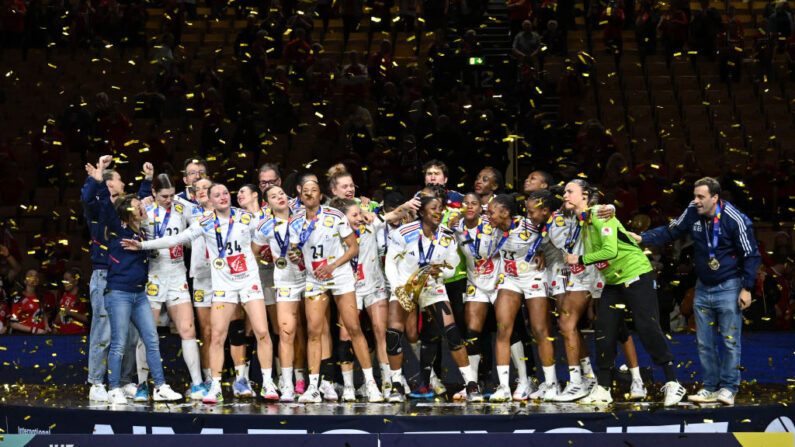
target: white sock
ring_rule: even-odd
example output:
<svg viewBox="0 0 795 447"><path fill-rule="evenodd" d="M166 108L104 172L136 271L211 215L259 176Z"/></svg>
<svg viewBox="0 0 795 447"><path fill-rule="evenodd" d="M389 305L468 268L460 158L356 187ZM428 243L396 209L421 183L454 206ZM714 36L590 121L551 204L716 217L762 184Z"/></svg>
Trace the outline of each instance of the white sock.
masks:
<svg viewBox="0 0 795 447"><path fill-rule="evenodd" d="M146 348L140 337L136 346L136 363L138 379L139 384L146 382L148 378L148 370L149 372L148 364L146 358Z"/></svg>
<svg viewBox="0 0 795 447"><path fill-rule="evenodd" d="M205 381L212 380L211 368L202 368L202 374Z"/></svg>
<svg viewBox="0 0 795 447"><path fill-rule="evenodd" d="M272 368L262 368L261 371L263 378L263 383L271 383L273 382L272 373Z"/></svg>
<svg viewBox="0 0 795 447"><path fill-rule="evenodd" d="M585 357L581 359L580 360L580 365L582 369L582 374L586 377L595 377L592 367L591 362L589 357Z"/></svg>
<svg viewBox="0 0 795 447"><path fill-rule="evenodd" d="M365 383L369 383L374 382L374 379L373 372L372 368L362 368L362 372L364 376Z"/></svg>
<svg viewBox="0 0 795 447"><path fill-rule="evenodd" d="M212 384L211 389L214 389L221 390L221 377L212 377L211 380L212 380Z"/></svg>
<svg viewBox="0 0 795 447"><path fill-rule="evenodd" d="M281 372L280 383L284 385L288 385L291 389L293 386L293 367L282 367Z"/></svg>
<svg viewBox="0 0 795 447"><path fill-rule="evenodd" d="M192 384L197 385L202 383L200 360L200 355L198 343L196 339L192 339L190 340L182 340L182 348L183 358L188 368L191 378Z"/></svg>
<svg viewBox="0 0 795 447"><path fill-rule="evenodd" d="M420 358L420 343L418 342L414 342L416 343L410 343L410 346L412 351L417 359L418 361Z"/></svg>
<svg viewBox="0 0 795 447"><path fill-rule="evenodd" d="M467 365L469 366L459 367L460 371L464 380L465 384L469 384L470 382L474 382L474 378L472 372L471 365Z"/></svg>
<svg viewBox="0 0 795 447"><path fill-rule="evenodd" d="M582 382L582 377L581 368L578 364L578 366L569 366L570 383L577 384L581 384Z"/></svg>
<svg viewBox="0 0 795 447"><path fill-rule="evenodd" d="M431 380L438 379L436 375L435 370L432 368L431 367L430 378Z"/></svg>
<svg viewBox="0 0 795 447"><path fill-rule="evenodd" d="M386 363L380 363L379 366L380 366L381 376L382 385L385 383L391 383L392 381L390 375L390 369L388 364Z"/></svg>
<svg viewBox="0 0 795 447"><path fill-rule="evenodd" d="M309 374L309 383L311 387L313 384L316 388L318 386L320 375L318 374Z"/></svg>
<svg viewBox="0 0 795 447"><path fill-rule="evenodd" d="M557 381L555 365L554 364L550 366L544 366L542 367L544 376L546 382L550 384L557 383Z"/></svg>
<svg viewBox="0 0 795 447"><path fill-rule="evenodd" d="M475 355L470 355L468 356L470 365L470 370L475 377L477 377L479 369L479 366L481 355L479 354Z"/></svg>
<svg viewBox="0 0 795 447"><path fill-rule="evenodd" d="M238 365L234 367L234 368L236 372L236 380L239 380L245 377L246 377L245 372L245 365Z"/></svg>
<svg viewBox="0 0 795 447"><path fill-rule="evenodd" d="M634 368L629 368L632 376L633 380L642 381L642 380L639 367L632 367Z"/></svg>
<svg viewBox="0 0 795 447"><path fill-rule="evenodd" d="M395 370L390 370L391 374L392 383L402 383L402 369L399 369Z"/></svg>
<svg viewBox="0 0 795 447"><path fill-rule="evenodd" d="M305 380L306 380L305 375L305 370L302 368L296 368L294 371L296 381Z"/></svg>
<svg viewBox="0 0 795 447"><path fill-rule="evenodd" d="M527 384L528 380L527 375L525 359L526 359L525 354L524 347L523 343L520 341L515 343L510 346L511 358L517 371L517 375L520 384Z"/></svg>
<svg viewBox="0 0 795 447"><path fill-rule="evenodd" d="M354 387L354 372L352 369L347 371L343 370L342 373L343 380L343 384L346 388L349 387Z"/></svg>
<svg viewBox="0 0 795 447"><path fill-rule="evenodd" d="M509 379L510 365L497 365L497 372L499 380L500 386L509 387Z"/></svg>

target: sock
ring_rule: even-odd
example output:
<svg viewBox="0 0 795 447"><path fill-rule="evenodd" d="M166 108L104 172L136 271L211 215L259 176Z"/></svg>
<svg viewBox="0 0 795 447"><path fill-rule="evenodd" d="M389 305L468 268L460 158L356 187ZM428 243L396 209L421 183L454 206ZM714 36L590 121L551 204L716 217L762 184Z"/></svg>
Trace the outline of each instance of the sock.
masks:
<svg viewBox="0 0 795 447"><path fill-rule="evenodd" d="M243 378L244 376L247 380L249 377L249 375L250 361L246 361L242 366L243 366Z"/></svg>
<svg viewBox="0 0 795 447"><path fill-rule="evenodd" d="M634 368L630 368L631 375L633 380L642 381L642 380L639 367L632 367Z"/></svg>
<svg viewBox="0 0 795 447"><path fill-rule="evenodd" d="M666 378L666 382L676 381L674 366L673 362L669 362L667 363L662 365L663 370Z"/></svg>
<svg viewBox="0 0 795 447"><path fill-rule="evenodd" d="M420 356L420 343L418 342L414 342L416 343L410 343L410 346L412 351L417 359L419 360Z"/></svg>
<svg viewBox="0 0 795 447"><path fill-rule="evenodd" d="M594 372L592 368L591 362L589 357L585 357L581 359L580 360L580 365L583 376L592 378L595 377Z"/></svg>
<svg viewBox="0 0 795 447"><path fill-rule="evenodd" d="M294 371L296 381L304 380L305 381L306 380L305 375L305 370L302 368L296 368Z"/></svg>
<svg viewBox="0 0 795 447"><path fill-rule="evenodd" d="M470 369L475 376L476 378L478 374L481 355L477 354L478 355L470 355L468 356L470 364Z"/></svg>
<svg viewBox="0 0 795 447"><path fill-rule="evenodd" d="M272 375L272 368L262 368L261 371L263 378L263 383L272 383L273 380Z"/></svg>
<svg viewBox="0 0 795 447"><path fill-rule="evenodd" d="M470 365L458 368L461 373L465 383L465 385L475 381L474 378L476 376L473 372Z"/></svg>
<svg viewBox="0 0 795 447"><path fill-rule="evenodd" d="M545 382L549 384L557 383L557 380L555 366L554 364L550 366L544 366L542 367L544 375Z"/></svg>
<svg viewBox="0 0 795 447"><path fill-rule="evenodd" d="M578 364L578 366L569 366L570 383L577 384L581 384L582 382L582 377L581 368Z"/></svg>
<svg viewBox="0 0 795 447"><path fill-rule="evenodd" d="M386 383L392 383L392 381L390 375L390 369L388 364L384 363L380 363L381 379L382 385Z"/></svg>
<svg viewBox="0 0 795 447"><path fill-rule="evenodd" d="M318 387L318 384L320 376L319 374L309 374L309 382L310 386L313 386Z"/></svg>
<svg viewBox="0 0 795 447"><path fill-rule="evenodd" d="M343 370L342 373L343 380L343 384L346 388L350 387L353 388L354 386L354 372L351 368L351 370Z"/></svg>
<svg viewBox="0 0 795 447"><path fill-rule="evenodd" d="M237 381L245 377L245 365L238 365L234 367L234 368L236 372L236 381Z"/></svg>
<svg viewBox="0 0 795 447"><path fill-rule="evenodd" d="M136 346L136 363L138 379L138 384L146 382L148 378L148 366L146 358L146 350L145 346L140 338Z"/></svg>
<svg viewBox="0 0 795 447"><path fill-rule="evenodd" d="M497 365L497 372L499 380L500 386L509 387L509 377L510 365Z"/></svg>
<svg viewBox="0 0 795 447"><path fill-rule="evenodd" d="M199 348L196 338L191 340L182 340L182 351L183 357L191 377L192 385L197 385L202 383Z"/></svg>
<svg viewBox="0 0 795 447"><path fill-rule="evenodd" d="M402 369L399 369L395 370L390 370L391 374L391 379L393 384L400 383L402 383Z"/></svg>
<svg viewBox="0 0 795 447"><path fill-rule="evenodd" d="M525 353L523 343L520 341L516 342L510 346L511 358L517 371L517 375L520 384L524 384L526 385L528 381L525 360Z"/></svg>
<svg viewBox="0 0 795 447"><path fill-rule="evenodd" d="M202 368L202 374L205 381L207 381L212 380L211 369L209 368Z"/></svg>
<svg viewBox="0 0 795 447"><path fill-rule="evenodd" d="M280 384L287 385L291 388L293 387L293 367L282 367L281 370Z"/></svg>
<svg viewBox="0 0 795 447"><path fill-rule="evenodd" d="M211 389L221 390L221 377L212 377L211 380L212 380L212 384Z"/></svg>
<svg viewBox="0 0 795 447"><path fill-rule="evenodd" d="M368 383L374 382L373 368L362 368L362 372L364 376L365 383L370 384Z"/></svg>

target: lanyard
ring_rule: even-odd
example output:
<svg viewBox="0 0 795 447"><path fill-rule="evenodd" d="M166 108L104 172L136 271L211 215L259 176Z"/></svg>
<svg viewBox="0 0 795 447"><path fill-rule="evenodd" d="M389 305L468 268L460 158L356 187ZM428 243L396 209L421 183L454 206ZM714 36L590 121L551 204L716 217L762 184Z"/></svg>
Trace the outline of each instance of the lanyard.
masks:
<svg viewBox="0 0 795 447"><path fill-rule="evenodd" d="M314 217L311 221L307 221L305 215L305 221L302 227L301 232L299 236L299 242L297 246L299 250L305 245L315 228L316 223L322 210L322 207L318 207L318 211Z"/></svg>
<svg viewBox="0 0 795 447"><path fill-rule="evenodd" d="M279 258L285 258L289 244L289 223L285 222L286 229L284 238L282 238L278 231L277 226L277 218L273 215L273 226L274 236L279 247L280 252Z"/></svg>
<svg viewBox="0 0 795 447"><path fill-rule="evenodd" d="M715 251L717 247L718 243L719 230L719 226L722 210L721 202L720 201L716 204L716 208L715 215L713 221L712 233L711 238L708 234L706 237L708 250L710 259L717 257ZM706 222L705 224L705 234L706 232Z"/></svg>
<svg viewBox="0 0 795 447"><path fill-rule="evenodd" d="M479 260L481 259L479 252L480 247L481 243L481 236L483 229L484 222L480 218L476 231L476 232L473 244L468 245L474 259ZM489 248L489 253L491 250L491 245Z"/></svg>
<svg viewBox="0 0 795 447"><path fill-rule="evenodd" d="M536 239L533 243L528 251L527 255L525 257L525 261L528 262L534 257L543 240L546 236L551 225L553 221L554 216L551 216Z"/></svg>
<svg viewBox="0 0 795 447"><path fill-rule="evenodd" d="M162 238L164 234L168 224L170 220L171 212L171 206L167 209L164 217L163 218L162 223L158 222L159 214L159 207L156 206L154 210L154 215L155 219L154 226L154 233L155 239Z"/></svg>
<svg viewBox="0 0 795 447"><path fill-rule="evenodd" d="M355 275L358 271L358 254L357 256L353 256L350 261L349 261ZM353 230L356 236L357 243L359 243L360 239L360 235L364 226L360 224L359 228Z"/></svg>
<svg viewBox="0 0 795 447"><path fill-rule="evenodd" d="M224 258L226 253L226 247L233 228L234 222L234 211L232 208L230 211L230 216L226 238L226 241L223 241L220 234L221 230L220 225L216 211L213 212L214 216L214 225L217 245L219 254L219 258Z"/></svg>
<svg viewBox="0 0 795 447"><path fill-rule="evenodd" d="M565 242L565 246L569 254L572 254L582 228L584 224L584 220L586 216L587 211L580 214L577 219L572 226L570 226L567 238ZM548 226L547 226L545 231L548 230Z"/></svg>
<svg viewBox="0 0 795 447"><path fill-rule="evenodd" d="M431 241L431 246L428 251L427 255L425 254L422 240L424 234L422 228L422 224L420 224L420 234L418 239L419 261L419 266L423 267L427 266L432 258L437 242L438 231L432 236Z"/></svg>
<svg viewBox="0 0 795 447"><path fill-rule="evenodd" d="M510 228L506 231L504 233L496 247L492 251L493 237L490 242L489 247L488 254L486 259L487 261L493 258L493 257L502 247L505 244L514 228L515 228L515 221L512 220Z"/></svg>

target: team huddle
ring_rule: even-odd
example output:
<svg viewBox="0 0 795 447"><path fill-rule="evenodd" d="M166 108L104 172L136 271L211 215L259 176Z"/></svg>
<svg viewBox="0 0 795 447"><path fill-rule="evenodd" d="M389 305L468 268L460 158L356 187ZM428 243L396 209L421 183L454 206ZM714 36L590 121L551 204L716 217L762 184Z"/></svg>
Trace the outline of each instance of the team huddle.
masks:
<svg viewBox="0 0 795 447"><path fill-rule="evenodd" d="M313 403L328 401L404 402L407 397L428 397L445 392L440 365L442 343L446 343L465 384L452 398L468 402L548 401L610 404L617 345L623 350L633 378L628 399L647 397L633 342L625 322L625 307L633 312L635 328L647 352L665 374L664 404L676 405L686 392L676 379L673 356L660 326L653 268L631 233L614 217L615 207L597 205L598 191L579 178L556 187L550 175L536 170L525 180L523 196L494 193L502 188L502 174L489 166L478 173L473 192L463 194L447 189L447 167L436 159L424 165L425 187L410 198L389 190L381 203L356 196L352 175L337 165L328 172L328 196L315 174L299 174L295 191L284 191L277 166L266 164L259 171L258 185L244 185L236 192L237 207L227 186L211 181L204 159L188 159L184 166L185 191L178 194L167 174L155 175L149 163L138 196L125 195L117 172L110 170L111 156L103 156L96 166L88 164L83 196L93 240L91 250L95 269L107 268L107 285L91 284L102 289L111 332L107 361L109 392L104 389L101 372L89 372L90 399L118 404L149 400L148 375L152 374L155 401L182 399L164 381L155 323L164 305L182 340L182 355L191 378L190 399L217 404L225 399L221 381L227 339L236 375L231 389L235 397L254 397L246 355L247 335L253 334L262 377L259 395L266 401ZM492 334L484 328L491 306L497 323L494 356L499 384L487 395L478 382L481 354L491 347ZM577 325L592 300L597 300L596 373ZM564 387L555 370L554 317L564 341L569 377ZM543 380L528 376L525 359L534 355L521 339L522 330L537 344ZM410 386L403 369L405 340L419 361L421 374ZM139 382L123 385L123 357L135 355ZM366 313L373 334L368 344L359 314ZM354 383L354 362L359 365L365 382L357 389ZM332 383L337 363L341 371L343 386ZM517 377L513 390L509 379L512 362Z"/></svg>

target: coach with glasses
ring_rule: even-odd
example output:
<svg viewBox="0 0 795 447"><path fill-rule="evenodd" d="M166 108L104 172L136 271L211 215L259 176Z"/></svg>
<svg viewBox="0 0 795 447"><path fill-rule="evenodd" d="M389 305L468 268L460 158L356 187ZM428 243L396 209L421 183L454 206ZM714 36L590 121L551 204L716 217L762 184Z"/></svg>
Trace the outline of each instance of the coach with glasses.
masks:
<svg viewBox="0 0 795 447"><path fill-rule="evenodd" d="M699 403L717 402L732 405L740 383L740 374L742 311L751 304L751 292L756 280L756 273L761 261L750 219L729 203L720 199L721 186L714 178L706 177L694 183L694 199L680 217L673 221L669 225L656 228L639 235L630 233L638 243L645 245L662 245L690 234L694 244L695 252L694 259L697 278L694 305L699 356L703 372L703 388L693 395L688 396L688 400ZM722 337L725 350L722 360L718 354L718 336Z"/></svg>

